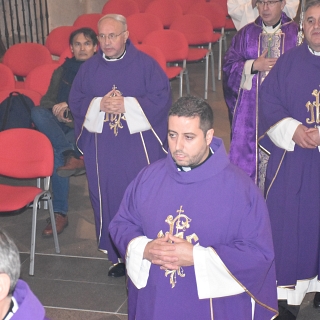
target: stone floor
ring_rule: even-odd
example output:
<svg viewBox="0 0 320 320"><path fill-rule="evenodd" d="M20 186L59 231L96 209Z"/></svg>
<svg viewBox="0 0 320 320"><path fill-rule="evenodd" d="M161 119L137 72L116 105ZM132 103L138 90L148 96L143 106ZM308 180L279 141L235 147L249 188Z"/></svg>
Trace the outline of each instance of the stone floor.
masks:
<svg viewBox="0 0 320 320"><path fill-rule="evenodd" d="M113 279L107 276L107 270L110 265L106 255L98 251L95 236L93 214L89 200L86 175L70 178L70 197L69 226L59 237L61 254L55 254L53 240L42 238L41 233L46 224L48 214L46 210L40 209L38 219L36 242L35 276L28 276L30 241L31 219L32 212L30 208L21 214L13 215L0 215L0 226L6 230L14 239L21 253L22 270L21 278L27 282L46 308L47 316L55 320L65 320L69 319L84 320L123 320L127 319L127 296L124 278ZM230 131L226 106L223 97L221 81L216 81L216 92L209 91L208 100L215 113L215 134L223 139L228 150ZM188 65L190 78L191 94L198 96L204 96L204 63ZM298 320L312 320L320 319L320 312L312 307L313 294L308 294L304 300ZM172 84L174 101L178 96L178 80L174 80ZM217 66L217 51L215 51L216 62Z"/></svg>

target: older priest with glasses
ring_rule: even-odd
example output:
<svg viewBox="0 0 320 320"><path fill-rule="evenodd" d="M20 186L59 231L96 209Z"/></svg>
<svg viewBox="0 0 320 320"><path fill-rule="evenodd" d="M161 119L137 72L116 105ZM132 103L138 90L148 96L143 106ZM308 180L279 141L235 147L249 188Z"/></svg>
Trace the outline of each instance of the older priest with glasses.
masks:
<svg viewBox="0 0 320 320"><path fill-rule="evenodd" d="M127 186L143 167L165 156L162 145L166 138L167 125L166 120L171 103L171 94L169 80L160 66L153 58L136 49L128 38L129 34L125 17L117 14L108 14L100 19L98 26L98 38L100 42L100 48L97 54L80 69L74 81L69 98L69 105L75 120L75 131L79 149L83 152L88 181L91 202L94 210L97 240L99 249L107 253L109 258L114 264L108 272L109 276L117 277L125 275L125 265L118 260L120 256L110 239L108 229L109 223L118 210L123 195Z"/></svg>
<svg viewBox="0 0 320 320"><path fill-rule="evenodd" d="M229 110L230 118L232 118L232 136L230 148L230 161L243 169L252 179L263 188L264 165L267 160L267 156L262 152L258 152L257 145L257 124L258 96L259 88L261 84L267 76L272 67L276 64L278 57L286 51L296 46L297 40L298 28L297 24L282 11L286 4L286 0L274 1L264 1L260 0L256 2L259 13L259 17L253 22L244 27L235 35L229 48L224 58L224 64L223 69L224 73L223 82L224 95ZM260 165L261 173L258 175L258 163L260 157ZM257 180L260 174L261 179Z"/></svg>

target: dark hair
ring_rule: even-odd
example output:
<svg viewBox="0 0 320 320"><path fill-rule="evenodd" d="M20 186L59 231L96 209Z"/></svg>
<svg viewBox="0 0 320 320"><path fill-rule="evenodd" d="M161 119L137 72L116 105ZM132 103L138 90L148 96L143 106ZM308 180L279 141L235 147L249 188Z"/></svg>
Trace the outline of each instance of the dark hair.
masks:
<svg viewBox="0 0 320 320"><path fill-rule="evenodd" d="M73 39L79 34L83 34L86 39L91 39L93 43L94 46L98 44L97 36L93 29L87 27L83 27L83 28L78 29L74 31L70 34L69 40L69 44L72 45L73 43Z"/></svg>
<svg viewBox="0 0 320 320"><path fill-rule="evenodd" d="M304 12L306 12L310 7L319 6L320 6L320 0L309 0L311 1L306 1L305 8L304 7Z"/></svg>
<svg viewBox="0 0 320 320"><path fill-rule="evenodd" d="M204 99L193 96L185 96L187 97L182 97L177 100L172 106L169 111L169 117L171 116L186 117L193 118L198 116L200 119L200 129L206 134L208 130L213 128L213 121L214 117L212 108Z"/></svg>

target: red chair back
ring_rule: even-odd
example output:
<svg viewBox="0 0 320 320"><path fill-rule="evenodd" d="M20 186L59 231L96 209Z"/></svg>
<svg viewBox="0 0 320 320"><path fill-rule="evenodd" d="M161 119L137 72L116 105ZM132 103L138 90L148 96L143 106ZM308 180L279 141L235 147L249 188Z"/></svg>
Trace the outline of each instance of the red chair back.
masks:
<svg viewBox="0 0 320 320"><path fill-rule="evenodd" d="M0 154L0 174L14 178L21 178L25 179L52 176L53 170L53 149L50 140L42 133L34 129L17 128L13 129L10 129L0 132L0 149L5 151Z"/></svg>
<svg viewBox="0 0 320 320"><path fill-rule="evenodd" d="M183 11L183 14L186 14L187 13L189 8L196 3L201 2L206 2L206 0L174 0L179 3Z"/></svg>
<svg viewBox="0 0 320 320"><path fill-rule="evenodd" d="M170 62L181 61L186 60L188 55L188 44L187 40L184 35L180 32L175 30L158 30L150 33L144 38L143 44L147 44L149 45L158 47L163 53L166 59L166 62Z"/></svg>
<svg viewBox="0 0 320 320"><path fill-rule="evenodd" d="M67 46L69 47L65 49L61 54L58 61L57 61L59 65L62 65L65 61L66 57L71 58L73 57L73 54L70 48L70 46Z"/></svg>
<svg viewBox="0 0 320 320"><path fill-rule="evenodd" d="M92 29L97 33L98 33L98 26L97 28L98 22L103 15L99 13L91 13L89 14L85 14L78 16L78 17L73 24L73 26L77 29L85 27L88 27Z"/></svg>
<svg viewBox="0 0 320 320"><path fill-rule="evenodd" d="M7 98L12 91L16 91L23 94L27 96L33 101L36 106L40 104L41 96L41 94L35 91L28 89L19 89L15 88L14 90L10 89L2 90L0 92L0 103Z"/></svg>
<svg viewBox="0 0 320 320"><path fill-rule="evenodd" d="M139 10L142 14L143 11L144 13L148 5L151 1L154 1L152 0L133 0L138 4Z"/></svg>
<svg viewBox="0 0 320 320"><path fill-rule="evenodd" d="M205 17L210 21L212 25L212 29L220 29L224 28L226 21L226 17L224 9L219 5L215 3L205 3L199 2L199 3L192 5L189 9L187 13L200 15Z"/></svg>
<svg viewBox="0 0 320 320"><path fill-rule="evenodd" d="M7 66L2 63L0 63L0 90L11 89L12 91L15 87L15 80L14 75L11 69Z"/></svg>
<svg viewBox="0 0 320 320"><path fill-rule="evenodd" d="M165 72L166 72L167 69L166 64L166 59L162 51L157 47L145 44L139 44L135 47L139 50L147 54L157 61L158 63Z"/></svg>
<svg viewBox="0 0 320 320"><path fill-rule="evenodd" d="M187 40L189 45L198 45L207 44L212 41L212 35L213 35L211 22L205 17L199 15L193 14L186 14L176 19L170 26L170 30L175 30L179 31L184 34Z"/></svg>
<svg viewBox="0 0 320 320"><path fill-rule="evenodd" d="M48 89L51 79L52 75L54 71L60 65L53 63L49 64L48 64L40 66L32 70L28 75L25 80L25 89L33 90L34 91L38 92L41 96L45 95Z"/></svg>
<svg viewBox="0 0 320 320"><path fill-rule="evenodd" d="M69 38L71 33L77 29L73 26L59 26L51 31L47 37L45 45L49 50L52 55L60 56L67 47L69 47Z"/></svg>
<svg viewBox="0 0 320 320"><path fill-rule="evenodd" d="M15 75L19 76L26 77L31 70L38 66L43 64L52 63L52 58L50 53L48 49L44 46L40 44L34 43L19 43L11 46L5 53L3 59L3 63L10 68Z"/></svg>
<svg viewBox="0 0 320 320"><path fill-rule="evenodd" d="M174 0L153 0L147 7L145 11L145 12L150 13L157 16L161 21L164 27L165 28L169 28L171 24L175 19L183 14L183 11L179 3L178 3Z"/></svg>
<svg viewBox="0 0 320 320"><path fill-rule="evenodd" d="M129 37L133 36L135 40L139 43L142 43L146 35L151 32L157 30L161 30L163 29L163 25L160 19L156 16L152 14L148 13L138 13L132 15L127 18L127 24L129 33Z"/></svg>
<svg viewBox="0 0 320 320"><path fill-rule="evenodd" d="M130 16L132 14L139 13L139 7L138 5L135 1L131 0L109 0L104 6L102 10L102 14L104 15L109 14L120 14L126 17Z"/></svg>

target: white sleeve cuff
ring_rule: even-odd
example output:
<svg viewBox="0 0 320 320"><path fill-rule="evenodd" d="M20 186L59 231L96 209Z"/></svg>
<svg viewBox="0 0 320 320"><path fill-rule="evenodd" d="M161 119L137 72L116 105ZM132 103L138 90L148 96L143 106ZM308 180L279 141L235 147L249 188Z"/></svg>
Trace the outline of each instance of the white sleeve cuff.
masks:
<svg viewBox="0 0 320 320"><path fill-rule="evenodd" d="M103 128L105 115L105 112L101 111L100 110L100 103L102 99L102 97L97 97L99 98L94 98L91 102L88 108L85 118L83 126L90 132L95 133L101 133Z"/></svg>
<svg viewBox="0 0 320 320"><path fill-rule="evenodd" d="M139 132L146 131L151 129L151 126L142 109L139 103L136 98L132 97L125 97L124 99L125 115L130 134L133 134Z"/></svg>
<svg viewBox="0 0 320 320"><path fill-rule="evenodd" d="M140 289L146 286L148 280L150 267L151 266L151 262L143 258L144 250L148 242L152 241L152 239L148 239L147 237L143 236L134 239L129 243L126 256L126 266L128 275L132 281L135 286Z"/></svg>
<svg viewBox="0 0 320 320"><path fill-rule="evenodd" d="M242 293L244 290L242 286L236 281L215 251L211 247L205 248L196 244L193 249L194 265L198 293L199 299L203 299L223 297Z"/></svg>
<svg viewBox="0 0 320 320"><path fill-rule="evenodd" d="M244 66L241 81L240 88L244 89L245 90L251 90L252 88L252 80L255 74L253 74L251 73L252 67L254 60L252 59L246 61Z"/></svg>
<svg viewBox="0 0 320 320"><path fill-rule="evenodd" d="M285 118L278 123L270 129L267 133L270 138L274 144L280 148L281 148L288 151L293 151L295 146L295 142L292 140L294 133L297 128L299 124L301 124L302 123L297 120L292 118Z"/></svg>

